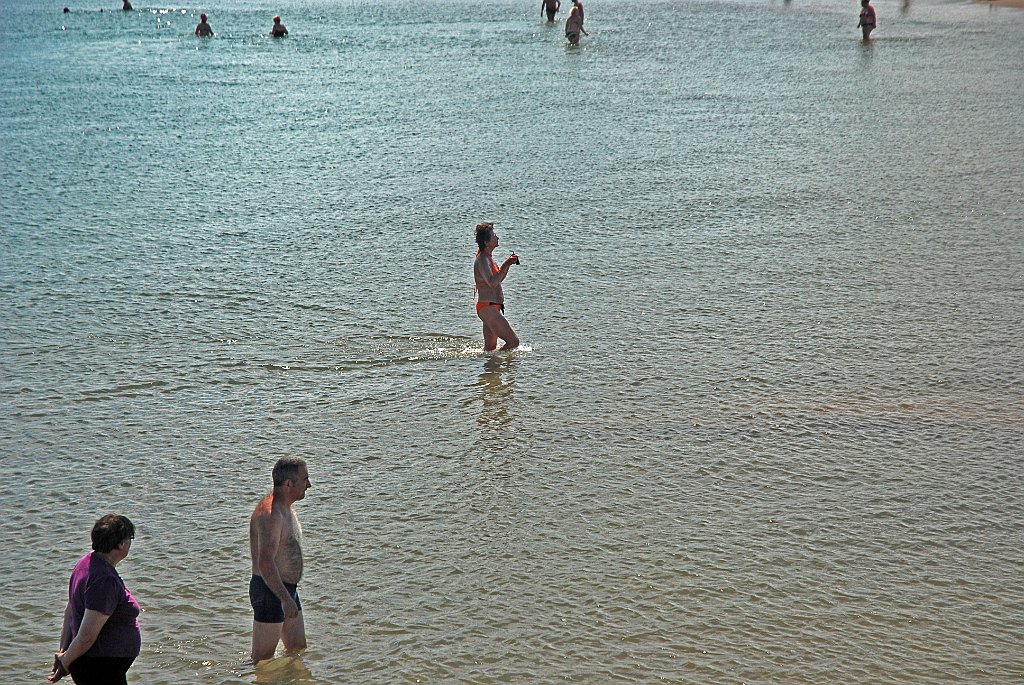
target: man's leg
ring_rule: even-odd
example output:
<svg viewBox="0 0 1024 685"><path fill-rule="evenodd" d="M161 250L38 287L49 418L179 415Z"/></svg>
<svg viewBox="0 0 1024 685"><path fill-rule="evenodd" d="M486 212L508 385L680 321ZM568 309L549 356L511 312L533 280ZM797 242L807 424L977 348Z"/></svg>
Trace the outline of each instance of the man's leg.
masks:
<svg viewBox="0 0 1024 685"><path fill-rule="evenodd" d="M253 620L252 659L255 664L273 657L278 643L282 637L282 629L285 624L279 623L264 623ZM298 617L301 623L301 612Z"/></svg>
<svg viewBox="0 0 1024 685"><path fill-rule="evenodd" d="M281 637L286 652L291 653L306 649L307 646L302 612L300 611L295 618L286 618L282 628Z"/></svg>

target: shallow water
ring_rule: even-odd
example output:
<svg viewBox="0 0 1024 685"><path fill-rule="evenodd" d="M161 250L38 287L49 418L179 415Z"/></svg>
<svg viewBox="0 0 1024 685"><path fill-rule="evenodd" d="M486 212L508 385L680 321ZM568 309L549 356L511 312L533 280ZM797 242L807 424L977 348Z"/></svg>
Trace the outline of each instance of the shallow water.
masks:
<svg viewBox="0 0 1024 685"><path fill-rule="evenodd" d="M877 2L880 26L867 46L858 39L855 2L587 2L588 37L573 51L530 3L334 2L97 11L0 0L9 30L0 37L0 108L6 136L0 151L0 443L9 483L0 497L6 643L0 666L4 682L42 682L58 637L68 575L98 515L119 510L137 523L138 537L120 571L143 607L144 650L130 672L131 683L367 682L996 683L1023 678L1022 516L1024 226L1024 12L963 3ZM289 452L307 458L314 487L300 505L308 564L301 590L311 648L258 673L246 662L249 634L247 516L269 484L273 460ZM524 257L505 285L509 316L528 348L510 355L484 355L471 299L472 225L496 220L502 247ZM190 32L205 10L218 36L200 42ZM278 42L264 36L277 12L292 33Z"/></svg>

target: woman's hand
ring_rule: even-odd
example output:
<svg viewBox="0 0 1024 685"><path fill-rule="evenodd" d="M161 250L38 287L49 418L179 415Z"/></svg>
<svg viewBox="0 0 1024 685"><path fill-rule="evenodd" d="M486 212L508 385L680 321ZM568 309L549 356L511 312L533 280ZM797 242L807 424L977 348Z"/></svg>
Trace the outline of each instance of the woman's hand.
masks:
<svg viewBox="0 0 1024 685"><path fill-rule="evenodd" d="M54 683L58 681L69 673L65 667L61 660L61 656L63 656L63 652L55 653L54 658L53 670L48 676L47 678L49 682Z"/></svg>
<svg viewBox="0 0 1024 685"><path fill-rule="evenodd" d="M55 654L54 670L51 674L50 682L55 682L68 673L67 666L75 662L75 660L91 648L109 617L109 616L93 609L86 609L83 616L78 632L64 650Z"/></svg>
<svg viewBox="0 0 1024 685"><path fill-rule="evenodd" d="M520 259L518 255L513 251L510 256L506 259L506 264L512 265L510 264L520 265Z"/></svg>

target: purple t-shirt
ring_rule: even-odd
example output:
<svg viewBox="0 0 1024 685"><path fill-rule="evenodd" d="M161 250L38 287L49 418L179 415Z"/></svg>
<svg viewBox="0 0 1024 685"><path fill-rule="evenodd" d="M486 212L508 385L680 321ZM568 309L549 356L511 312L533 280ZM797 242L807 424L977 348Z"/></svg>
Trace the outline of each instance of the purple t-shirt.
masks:
<svg viewBox="0 0 1024 685"><path fill-rule="evenodd" d="M69 599L72 609L72 630L74 636L79 632L86 608L109 616L92 647L84 654L89 657L111 657L134 658L139 655L141 648L141 634L138 618L140 611L138 603L128 590L113 565L92 551L80 559L73 570L69 584Z"/></svg>

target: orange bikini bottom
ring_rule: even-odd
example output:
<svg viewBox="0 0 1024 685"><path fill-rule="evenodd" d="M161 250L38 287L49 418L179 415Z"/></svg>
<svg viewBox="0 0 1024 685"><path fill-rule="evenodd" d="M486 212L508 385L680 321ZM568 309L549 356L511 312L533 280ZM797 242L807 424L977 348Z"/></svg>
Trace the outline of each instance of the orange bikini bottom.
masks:
<svg viewBox="0 0 1024 685"><path fill-rule="evenodd" d="M481 301L476 302L476 310L478 314L487 307L491 306L496 307L500 309L503 314L505 309L505 308L503 303L487 302Z"/></svg>

